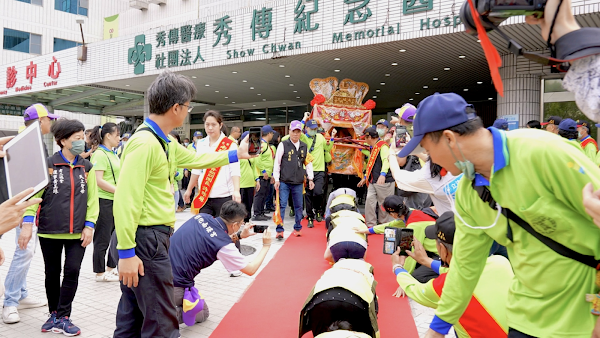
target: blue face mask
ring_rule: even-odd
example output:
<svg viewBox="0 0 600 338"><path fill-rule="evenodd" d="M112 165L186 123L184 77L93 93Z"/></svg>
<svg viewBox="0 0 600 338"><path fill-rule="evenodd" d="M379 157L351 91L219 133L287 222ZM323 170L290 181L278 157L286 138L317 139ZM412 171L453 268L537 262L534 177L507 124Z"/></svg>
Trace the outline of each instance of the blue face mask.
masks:
<svg viewBox="0 0 600 338"><path fill-rule="evenodd" d="M312 137L313 137L317 134L317 130L316 129L312 130L314 129L309 129L308 131L308 135Z"/></svg>
<svg viewBox="0 0 600 338"><path fill-rule="evenodd" d="M446 141L446 142L450 150L450 152L456 161L454 164L463 173L467 179L472 181L475 177L475 172L474 165L470 161L466 159L461 150L460 147L457 142L457 147L464 161L462 161L458 160L454 154L447 140Z"/></svg>
<svg viewBox="0 0 600 338"><path fill-rule="evenodd" d="M581 139L582 137L582 136L581 132L578 132L578 138Z"/></svg>

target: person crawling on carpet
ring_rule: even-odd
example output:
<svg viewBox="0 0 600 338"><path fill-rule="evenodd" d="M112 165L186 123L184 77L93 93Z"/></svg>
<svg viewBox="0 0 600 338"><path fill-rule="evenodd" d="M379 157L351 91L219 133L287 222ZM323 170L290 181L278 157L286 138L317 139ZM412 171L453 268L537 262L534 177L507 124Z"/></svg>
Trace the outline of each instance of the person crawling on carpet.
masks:
<svg viewBox="0 0 600 338"><path fill-rule="evenodd" d="M424 245L427 255L433 259L439 259L435 241L425 237L425 228L435 223L437 216L431 209L417 210L411 209L406 206L402 197L395 195L384 198L383 209L391 215L395 220L391 222L378 225L367 229L361 228L356 228L355 231L361 234L383 234L386 227L391 227L408 228L413 229L414 237ZM427 267L417 263L414 259L408 257L404 265L405 269L419 281L423 283L438 276L438 273Z"/></svg>
<svg viewBox="0 0 600 338"><path fill-rule="evenodd" d="M347 210L354 211L360 213L356 203L356 193L354 190L347 188L341 188L332 192L329 196L327 204L325 211L325 217L326 227L329 233L332 229L330 226L331 218L332 214L342 210Z"/></svg>
<svg viewBox="0 0 600 338"><path fill-rule="evenodd" d="M506 317L506 300L508 296L508 290L514 275L509 261L501 255L490 255L472 297L471 302L462 316L454 327L459 338L477 337L496 338L507 338L508 325ZM399 247L392 256L393 271L400 286L399 290L401 297L405 294L412 299L422 305L433 308L437 308L446 278L447 269L442 267L442 263L429 257L420 241L415 238L413 242L414 247L413 251L406 251L409 256L423 266L429 267L441 275L425 283L417 281L404 267L407 257L399 255ZM442 261L450 266L452 260L453 244L455 230L454 213L446 212L437 219L435 224L427 227L425 233L427 238L436 241L436 245Z"/></svg>
<svg viewBox="0 0 600 338"><path fill-rule="evenodd" d="M346 210L341 210L332 214L330 223L331 229L328 233L327 237L328 241L324 256L325 260L334 263L343 258L362 259L366 258L367 246L366 234L358 233L353 229L368 229L365 223L364 217L358 212Z"/></svg>
<svg viewBox="0 0 600 338"><path fill-rule="evenodd" d="M220 260L229 272L240 271L250 276L254 274L262 264L271 244L271 233L268 228L263 234L263 246L261 250L252 262L248 262L235 246L232 239L245 238L256 234L250 231L251 225L244 225L244 219L247 215L246 207L241 203L233 201L228 201L221 206L220 217L215 218L208 214L200 213L187 221L172 235L169 256L172 268L174 288L174 297L179 323L185 323L188 327L208 319L209 310L202 296L194 286L194 278L205 268Z"/></svg>
<svg viewBox="0 0 600 338"><path fill-rule="evenodd" d="M346 321L337 321L330 325L327 332L322 333L314 338L369 338L370 336L366 334L361 332L357 332L352 330L352 325Z"/></svg>
<svg viewBox="0 0 600 338"><path fill-rule="evenodd" d="M365 335L358 337L366 337L379 338L380 336L377 319L378 305L375 289L377 283L374 278L372 265L361 259L341 259L330 268L324 272L310 293L300 313L299 338L309 331L316 337L340 337L332 334L319 336L332 330L344 329L348 331L358 332ZM340 321L349 323L341 326Z"/></svg>

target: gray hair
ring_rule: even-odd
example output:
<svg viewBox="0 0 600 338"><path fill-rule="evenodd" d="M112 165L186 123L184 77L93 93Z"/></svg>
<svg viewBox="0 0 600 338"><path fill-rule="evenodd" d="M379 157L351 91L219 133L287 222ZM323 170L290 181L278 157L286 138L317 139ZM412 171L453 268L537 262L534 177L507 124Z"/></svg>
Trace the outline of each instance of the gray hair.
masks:
<svg viewBox="0 0 600 338"><path fill-rule="evenodd" d="M197 92L194 84L189 78L183 75L174 73L168 70L162 72L151 84L147 91L150 113L160 115L164 114L172 107L176 104L183 104L193 100Z"/></svg>

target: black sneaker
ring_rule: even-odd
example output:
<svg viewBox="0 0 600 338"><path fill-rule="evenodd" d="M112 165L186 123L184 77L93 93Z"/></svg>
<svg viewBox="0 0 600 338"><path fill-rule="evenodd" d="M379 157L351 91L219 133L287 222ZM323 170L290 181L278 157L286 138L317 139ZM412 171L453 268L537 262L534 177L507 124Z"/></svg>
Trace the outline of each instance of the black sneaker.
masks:
<svg viewBox="0 0 600 338"><path fill-rule="evenodd" d="M308 221L308 228L313 228L314 226L313 221L314 220L310 219Z"/></svg>
<svg viewBox="0 0 600 338"><path fill-rule="evenodd" d="M320 213L317 213L316 216L316 221L318 222L322 222L323 220L323 219Z"/></svg>
<svg viewBox="0 0 600 338"><path fill-rule="evenodd" d="M255 215L253 218L254 221L265 221L269 220L269 218L262 214L258 215Z"/></svg>

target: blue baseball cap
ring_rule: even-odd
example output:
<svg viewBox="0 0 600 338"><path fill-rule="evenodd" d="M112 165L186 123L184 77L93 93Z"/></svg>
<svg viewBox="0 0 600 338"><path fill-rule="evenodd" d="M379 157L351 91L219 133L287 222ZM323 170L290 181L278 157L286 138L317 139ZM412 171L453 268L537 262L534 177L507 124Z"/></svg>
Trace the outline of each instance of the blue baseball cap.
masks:
<svg viewBox="0 0 600 338"><path fill-rule="evenodd" d="M477 116L472 105L468 104L461 96L455 93L436 93L427 97L420 102L418 106L413 125L414 136L400 152L397 157L405 157L411 154L419 145L426 133L428 133L447 129L476 118Z"/></svg>
<svg viewBox="0 0 600 338"><path fill-rule="evenodd" d="M306 124L306 127L310 129L313 129L318 128L318 125L316 121L314 120L308 120Z"/></svg>
<svg viewBox="0 0 600 338"><path fill-rule="evenodd" d="M241 136L241 140L244 140L245 138L249 133L249 131L245 131Z"/></svg>
<svg viewBox="0 0 600 338"><path fill-rule="evenodd" d="M508 121L505 119L501 118L494 120L493 127L495 128L504 130L508 130Z"/></svg>
<svg viewBox="0 0 600 338"><path fill-rule="evenodd" d="M261 128L261 130L263 135L265 135L269 133L273 133L274 131L270 125L266 125Z"/></svg>
<svg viewBox="0 0 600 338"><path fill-rule="evenodd" d="M193 137L203 137L203 133L200 131L196 131L195 133L194 131Z"/></svg>
<svg viewBox="0 0 600 338"><path fill-rule="evenodd" d="M376 125L382 124L386 126L388 129L390 126L390 125L388 121L384 119L381 119L377 121Z"/></svg>
<svg viewBox="0 0 600 338"><path fill-rule="evenodd" d="M577 124L573 119L567 118L568 119L563 119L558 126L559 130L570 131L577 131Z"/></svg>

